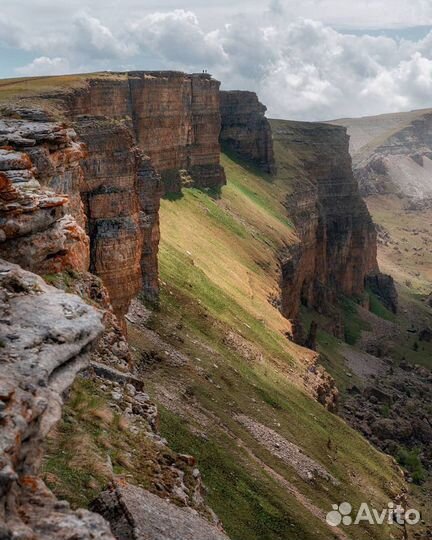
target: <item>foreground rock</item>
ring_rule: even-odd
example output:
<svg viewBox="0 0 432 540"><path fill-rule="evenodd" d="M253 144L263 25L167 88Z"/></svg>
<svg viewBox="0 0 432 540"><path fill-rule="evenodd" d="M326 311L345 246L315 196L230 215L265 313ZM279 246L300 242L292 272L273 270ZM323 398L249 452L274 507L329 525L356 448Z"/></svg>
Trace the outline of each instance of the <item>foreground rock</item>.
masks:
<svg viewBox="0 0 432 540"><path fill-rule="evenodd" d="M102 330L101 314L77 297L48 286L42 279L7 262L0 261L0 411L1 419L0 442L0 537L6 539L10 538L40 540L75 538L86 539L113 539L109 527L101 517L84 510L72 512L67 503L58 501L37 476L41 459L41 443L61 415L62 396L72 383L77 373L88 365L89 355Z"/></svg>
<svg viewBox="0 0 432 540"><path fill-rule="evenodd" d="M104 516L111 524L112 530L118 540L144 539L151 540L228 540L228 537L217 528L209 523L192 510L180 508L140 488L122 481L117 481L111 490L103 492L93 504L93 509Z"/></svg>

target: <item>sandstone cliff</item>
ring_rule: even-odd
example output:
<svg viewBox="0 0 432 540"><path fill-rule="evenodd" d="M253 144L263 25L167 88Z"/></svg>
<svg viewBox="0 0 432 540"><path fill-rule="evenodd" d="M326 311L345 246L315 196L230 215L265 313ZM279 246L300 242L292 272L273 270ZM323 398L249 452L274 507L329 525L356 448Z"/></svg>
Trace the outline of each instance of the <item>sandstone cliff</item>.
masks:
<svg viewBox="0 0 432 540"><path fill-rule="evenodd" d="M99 313L77 298L48 287L39 278L5 262L0 277L7 279L2 333L0 342L1 356L17 359L3 375L6 428L1 456L2 489L1 532L5 537L20 534L22 538L61 538L79 534L81 538L112 538L109 528L102 518L85 511L72 513L66 503L59 503L37 476L42 448L41 441L61 416L61 395L72 383L77 373L88 365L88 354L93 347L91 376L108 382L114 380L117 395L126 385L142 388L142 381L126 373L130 368L130 352L121 331L125 329L123 318L133 297L141 290L149 300L158 301L157 253L159 238L159 202L162 191L161 176L143 149L147 144L163 176L179 178L186 175L192 184L208 187L219 186L224 180L223 168L219 164L219 142L220 117L217 82L208 77L173 74L134 74L135 85L125 76L103 79L85 79L84 83L61 92L42 93L37 99L19 101L3 108L0 123L0 255L43 276L58 287L73 292L102 309ZM159 488L183 505L191 506L216 523L217 519L203 503L199 471L184 457L176 457L157 433L157 411L146 394L134 390L134 396L127 395L127 404L133 403L126 413L138 423L134 429L142 430L143 418L155 451L155 467L161 473L153 479ZM27 331L34 332L34 343L24 340L25 355L33 371L42 369L40 384L44 391L28 390L36 396L35 406L28 395L21 395L21 370L26 365L16 351ZM76 327L64 325L60 311L64 309L66 319L76 319L74 303L80 320ZM188 530L192 517L188 512L179 512L178 522ZM152 505L175 514L176 507L164 506L157 496ZM208 537L223 538L218 528L208 524ZM151 134L167 124L157 144ZM36 409L18 418L24 406ZM45 342L60 345L51 352ZM168 165L158 161L158 151L162 159L170 159ZM101 277L106 288L88 270ZM172 137L173 147L168 144L166 137ZM134 102L143 116L135 113ZM85 315L94 314L94 323ZM188 489L182 482L186 474Z"/></svg>
<svg viewBox="0 0 432 540"><path fill-rule="evenodd" d="M164 71L166 72L131 72L108 78L90 78L84 86L72 92L66 97L59 97L65 104L66 113L71 119L78 120L84 115L130 121L129 127L133 130L135 142L150 158L154 167L161 174L167 191L179 191L181 187L181 176L178 171L186 171L191 177L194 185L201 187L219 187L225 183L224 171L219 162L219 146L218 139L220 127L219 82L205 74L190 75L185 73Z"/></svg>
<svg viewBox="0 0 432 540"><path fill-rule="evenodd" d="M219 83L206 74L189 75L177 72L133 72L124 74L99 75L85 78L65 89L38 92L37 107L24 96L16 103L3 109L3 119L0 128L0 143L8 146L2 151L3 167L8 178L34 188L36 180L41 187L63 195L56 202L51 218L54 227L50 244L40 247L44 253L34 253L39 248L32 237L26 244L20 241L24 255L20 256L13 242L8 242L4 255L26 268L48 274L62 258L64 268L68 264L64 258L73 256L65 244L71 235L80 236L81 242L88 245L75 251L74 256L83 258L71 266L81 270L90 270L102 278L108 290L115 313L122 320L133 297L141 290L148 301L157 302L158 296L157 254L159 238L159 203L163 190L180 192L183 178L191 185L207 188L219 188L225 181L224 171L219 162L219 134L220 128ZM75 220L56 221L61 212L71 214ZM24 233L31 236L37 232L29 226ZM60 209L69 199L68 211ZM89 240L83 232L85 227ZM34 248L28 249L30 241Z"/></svg>
<svg viewBox="0 0 432 540"><path fill-rule="evenodd" d="M342 293L348 296L361 295L364 291L366 275L378 271L376 259L376 232L367 208L360 196L357 183L353 176L348 148L348 137L345 129L333 126L283 121L272 121L273 136L280 161L278 167L280 176L288 181L292 190L286 200L286 206L299 238L299 242L289 247L281 256L282 274L282 312L290 319L296 319L301 303L322 311L337 299L337 294Z"/></svg>
<svg viewBox="0 0 432 540"><path fill-rule="evenodd" d="M221 91L221 107L222 127L220 135L220 140L224 147L239 154L243 158L250 159L264 171L271 174L275 174L276 168L274 157L271 128L269 122L265 117L266 106L259 102L257 95L253 92L241 91Z"/></svg>

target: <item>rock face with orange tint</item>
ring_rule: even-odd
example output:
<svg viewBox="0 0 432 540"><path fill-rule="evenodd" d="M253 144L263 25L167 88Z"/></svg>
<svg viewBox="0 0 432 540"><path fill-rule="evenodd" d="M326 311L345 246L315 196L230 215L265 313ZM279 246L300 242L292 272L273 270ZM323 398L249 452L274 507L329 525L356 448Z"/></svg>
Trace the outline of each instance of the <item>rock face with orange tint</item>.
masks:
<svg viewBox="0 0 432 540"><path fill-rule="evenodd" d="M244 158L253 161L259 168L268 173L275 174L276 170L273 148L271 128L269 122L265 116L266 107L259 101L257 96L254 92L242 91L224 91L220 92L222 126L220 140L224 147L235 152Z"/></svg>
<svg viewBox="0 0 432 540"><path fill-rule="evenodd" d="M68 117L76 121L84 116L103 117L126 122L134 135L135 142L151 160L154 167L161 175L167 191L181 191L181 175L178 171L186 171L195 186L217 188L225 184L225 175L220 163L220 149L218 140L220 129L220 83L207 74L187 74L180 72L147 72L137 71L117 75L114 79L90 78L84 87L73 91L65 97L61 97Z"/></svg>
<svg viewBox="0 0 432 540"><path fill-rule="evenodd" d="M178 171L187 171L196 186L208 188L220 188L225 182L225 173L219 162L220 157L219 136L221 122L219 90L220 83L206 74L189 75L177 72L129 72L129 81L132 116L138 144L151 159L153 165L161 174L167 191L181 191L181 178Z"/></svg>
<svg viewBox="0 0 432 540"><path fill-rule="evenodd" d="M189 75L178 72L132 72L115 75L107 79L101 77L89 78L84 85L67 93L47 97L59 103L66 117L87 150L81 161L82 176L79 183L69 181L64 177L58 179L56 187L73 198L82 197L87 221L87 231L90 238L90 270L102 278L108 290L115 313L121 319L127 311L131 299L141 290L147 299L153 302L158 300L158 276L157 255L159 239L159 203L163 191L180 192L183 177L198 187L218 188L225 183L224 169L219 165L220 151L218 138L220 129L219 82L206 75Z"/></svg>
<svg viewBox="0 0 432 540"><path fill-rule="evenodd" d="M282 311L288 319L296 319L301 304L323 311L336 300L336 294L341 293L350 296L363 294L366 276L378 271L376 256L376 232L368 210L359 193L358 185L353 176L348 148L348 137L344 128L322 124L280 121L272 121L273 137L281 155L289 151L290 162L285 164L284 174L288 174L294 189L287 199L286 204L290 216L293 220L300 241L289 248L281 255L282 277Z"/></svg>
<svg viewBox="0 0 432 540"><path fill-rule="evenodd" d="M58 191L59 179L78 186L81 180L80 160L84 155L83 146L77 142L75 132L56 122L35 122L27 120L0 119L0 142L4 145L0 149L0 255L12 262L19 264L24 268L42 274L60 272L66 269L84 271L88 269L89 261L89 240L82 226L86 222L79 194L60 195L52 190Z"/></svg>
<svg viewBox="0 0 432 540"><path fill-rule="evenodd" d="M0 131L0 145L9 145L0 158L13 185L35 190L46 189L63 194L51 213L50 231L39 239L42 225L28 226L32 239L24 241L21 233L19 242L8 242L8 258L39 273L59 272L69 264L79 270L89 270L101 277L108 290L115 314L122 320L133 297L141 290L150 302L158 302L158 276L157 255L159 239L159 203L163 190L180 192L183 179L190 185L216 189L225 183L224 171L219 162L220 154L219 140L220 120L219 83L206 74L189 75L178 72L130 72L105 77L97 76L88 78L78 87L64 92L41 95L48 108L54 103L56 112L65 118L65 124L54 123L44 108L34 109L18 106L10 109L10 115L23 120L4 119ZM20 210L9 201L7 227L9 241L12 234L11 216L15 213L26 214L17 221L28 221L30 209ZM12 197L11 186L4 184L2 197ZM64 218L67 200L70 217Z"/></svg>
<svg viewBox="0 0 432 540"><path fill-rule="evenodd" d="M76 128L80 138L86 144L87 154L82 161L83 181L80 190L87 216L91 250L90 271L101 277L110 294L112 306L117 316L122 319L128 309L130 301L140 290L142 281L140 264L143 239L140 223L140 211L137 182L138 178L137 174L140 158L139 152L135 145L131 131L123 124L106 119L89 118L76 123Z"/></svg>

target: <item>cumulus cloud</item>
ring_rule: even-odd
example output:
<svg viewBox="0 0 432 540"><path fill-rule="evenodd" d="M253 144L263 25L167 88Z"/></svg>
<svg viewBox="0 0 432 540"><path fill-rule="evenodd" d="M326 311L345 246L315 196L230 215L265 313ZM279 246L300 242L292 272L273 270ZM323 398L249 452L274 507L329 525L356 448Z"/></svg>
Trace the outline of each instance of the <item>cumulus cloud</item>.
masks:
<svg viewBox="0 0 432 540"><path fill-rule="evenodd" d="M136 45L168 62L194 66L205 64L213 65L222 62L227 59L221 44L217 42L217 37L213 32L205 33L200 26L197 16L192 11L178 10L163 13L159 12L148 15L129 25L129 37L135 40Z"/></svg>
<svg viewBox="0 0 432 540"><path fill-rule="evenodd" d="M30 76L57 75L66 73L71 69L67 59L59 57L50 58L45 56L40 57L36 58L29 64L16 68L16 73L19 75Z"/></svg>
<svg viewBox="0 0 432 540"><path fill-rule="evenodd" d="M129 17L127 13L113 25L83 11L73 18L68 32L24 32L14 26L8 46L35 51L35 58L30 64L16 68L16 73L25 75L56 74L69 71L90 71L98 69L181 69L189 71L209 70L222 81L223 87L255 90L268 107L270 116L298 119L318 120L432 106L432 32L417 41L380 36L349 34L321 22L306 18L290 18L285 0L273 0L260 16L235 16L216 28L206 29L192 10L155 11L140 17ZM324 4L332 8L332 0L304 0L302 7L315 6L318 13ZM381 10L388 0L370 0L371 9ZM428 2L413 0L422 3L424 12L428 13ZM8 23L0 19L1 36L4 25Z"/></svg>

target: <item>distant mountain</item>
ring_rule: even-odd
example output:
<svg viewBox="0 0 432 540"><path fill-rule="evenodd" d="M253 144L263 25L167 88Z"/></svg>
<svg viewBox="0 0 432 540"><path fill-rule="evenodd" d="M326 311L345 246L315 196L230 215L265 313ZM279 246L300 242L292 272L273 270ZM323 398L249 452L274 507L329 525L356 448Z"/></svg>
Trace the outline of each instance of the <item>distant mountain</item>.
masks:
<svg viewBox="0 0 432 540"><path fill-rule="evenodd" d="M410 112L387 114L369 117L338 119L329 123L345 126L350 136L350 150L352 155L354 172L359 182L363 196L394 193L408 200L409 205L419 206L429 205L432 199L432 109L425 109Z"/></svg>

